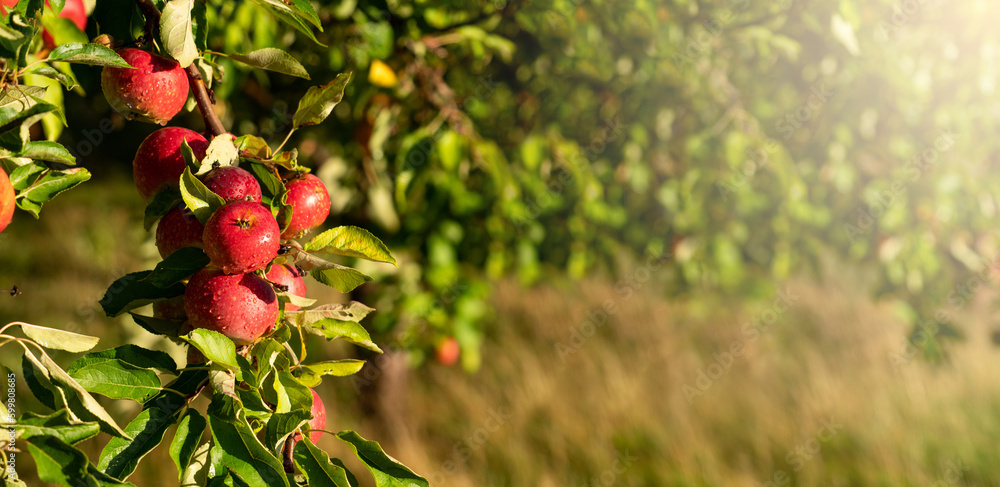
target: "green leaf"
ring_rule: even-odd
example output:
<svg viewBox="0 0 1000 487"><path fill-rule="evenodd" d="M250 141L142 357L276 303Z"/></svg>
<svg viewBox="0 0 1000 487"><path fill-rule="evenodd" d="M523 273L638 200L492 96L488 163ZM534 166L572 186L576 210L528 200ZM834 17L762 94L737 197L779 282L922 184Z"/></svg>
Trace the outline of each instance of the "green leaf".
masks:
<svg viewBox="0 0 1000 487"><path fill-rule="evenodd" d="M37 400L50 409L57 410L64 408L68 403L61 389L53 384L47 372L43 369L38 368L27 355L22 355L22 374L24 379L30 390ZM68 410L72 420L76 422L82 421L70 410Z"/></svg>
<svg viewBox="0 0 1000 487"><path fill-rule="evenodd" d="M55 436L35 436L26 440L29 452L35 461L35 466L39 480L60 485L73 486L99 487L99 483L88 471L89 460L83 452Z"/></svg>
<svg viewBox="0 0 1000 487"><path fill-rule="evenodd" d="M160 300L173 298L184 294L184 285L176 284L167 288L161 288L143 280L154 271L143 271L125 275L117 280L109 287L104 296L99 302L108 317L115 317L125 312L151 303Z"/></svg>
<svg viewBox="0 0 1000 487"><path fill-rule="evenodd" d="M19 166L9 174L9 178L14 189L19 192L31 185L43 171L48 170L45 166L41 164L33 162Z"/></svg>
<svg viewBox="0 0 1000 487"><path fill-rule="evenodd" d="M165 52L178 61L183 68L187 68L199 55L194 36L192 24L192 10L194 6L194 0L168 0L164 6L160 20L160 36Z"/></svg>
<svg viewBox="0 0 1000 487"><path fill-rule="evenodd" d="M319 448L308 438L304 438L296 443L293 450L293 462L306 477L310 487L350 487L351 485L346 475L346 470L339 466L332 464L328 454Z"/></svg>
<svg viewBox="0 0 1000 487"><path fill-rule="evenodd" d="M87 365L77 365L77 370L71 372L71 376L75 379L89 392L100 394L113 399L129 399L142 403L161 390L157 374L153 371L135 368L116 361L105 361Z"/></svg>
<svg viewBox="0 0 1000 487"><path fill-rule="evenodd" d="M354 226L341 226L322 232L304 245L304 250L308 252L336 254L361 258L377 262L391 263L396 266L396 262L383 242L365 229Z"/></svg>
<svg viewBox="0 0 1000 487"><path fill-rule="evenodd" d="M311 87L300 101L293 117L293 130L306 126L315 125L324 121L330 114L335 106L342 100L344 91L352 76L351 72L340 74L331 82L321 86Z"/></svg>
<svg viewBox="0 0 1000 487"><path fill-rule="evenodd" d="M22 151L15 156L28 158L36 160L74 166L77 162L74 156L63 145L56 142L44 141L35 141L27 143Z"/></svg>
<svg viewBox="0 0 1000 487"><path fill-rule="evenodd" d="M412 471L384 452L378 442L365 440L354 431L343 431L337 434L338 438L348 444L362 462L364 462L374 476L376 487L407 487L414 486L429 487L427 480Z"/></svg>
<svg viewBox="0 0 1000 487"><path fill-rule="evenodd" d="M164 432L174 422L175 418L159 408L149 408L142 411L126 426L125 432L134 438L130 441L124 441L120 439L111 439L102 452L97 466L107 474L119 479L125 479L133 472L142 458L162 442Z"/></svg>
<svg viewBox="0 0 1000 487"><path fill-rule="evenodd" d="M24 355L27 360L33 366L32 373L43 377L49 381L50 385L58 389L59 394L53 396L57 405L68 407L75 417L85 421L97 421L101 426L101 431L119 437L128 437L100 404L74 379L67 373L46 354L42 353L39 359L32 352L25 350Z"/></svg>
<svg viewBox="0 0 1000 487"><path fill-rule="evenodd" d="M58 141L65 127L64 110L64 95L63 88L58 80L32 73L25 73L23 77L23 82L29 85L46 87L46 91L42 100L58 108L58 110L47 113L41 118L41 124L46 136L46 140L52 142ZM73 83L72 78L60 71L51 69L56 78L63 77L66 82ZM74 160L67 165L75 165L75 160L71 155L68 159ZM58 63L68 68L68 63ZM39 65L40 70L47 65ZM61 154L61 158L65 159L65 154ZM32 144L29 140L27 144Z"/></svg>
<svg viewBox="0 0 1000 487"><path fill-rule="evenodd" d="M184 473L191 464L207 424L206 418L194 409L188 409L178 424L174 437L169 448L169 454L177 467L179 481L183 481Z"/></svg>
<svg viewBox="0 0 1000 487"><path fill-rule="evenodd" d="M93 360L114 360L138 368L159 371L177 375L177 368L176 363L170 355L163 351L147 349L136 345L126 344L115 348L91 353L79 359L74 363L83 363Z"/></svg>
<svg viewBox="0 0 1000 487"><path fill-rule="evenodd" d="M276 413L271 415L266 424L265 429L264 444L268 447L276 450L283 440L298 429L308 423L312 416L310 410L298 410L285 413Z"/></svg>
<svg viewBox="0 0 1000 487"><path fill-rule="evenodd" d="M236 355L236 347L232 340L221 333L211 330L199 328L191 331L189 334L181 336L181 338L193 345L209 360L215 363L226 367L233 370L241 370Z"/></svg>
<svg viewBox="0 0 1000 487"><path fill-rule="evenodd" d="M182 201L179 190L167 187L157 192L153 199L145 208L143 225L146 232L150 231L154 223L167 213Z"/></svg>
<svg viewBox="0 0 1000 487"><path fill-rule="evenodd" d="M35 436L54 436L69 444L74 444L95 436L100 432L100 425L96 422L81 422L73 420L68 409L61 409L47 416L42 416L30 411L25 412L17 421L16 434L22 440Z"/></svg>
<svg viewBox="0 0 1000 487"><path fill-rule="evenodd" d="M181 475L181 480L180 487L198 487L206 485L207 481L208 468L205 468L208 464L210 448L210 442L205 442L198 447L193 454L190 462Z"/></svg>
<svg viewBox="0 0 1000 487"><path fill-rule="evenodd" d="M317 302L317 300L312 298L308 298L286 292L275 292L281 302L288 303L303 308L311 306Z"/></svg>
<svg viewBox="0 0 1000 487"><path fill-rule="evenodd" d="M144 406L144 410L125 429L135 436L133 441L126 441L116 438L109 441L101 454L98 464L100 468L110 475L123 480L134 471L141 458L161 443L166 430L178 421L179 412L188 404L188 396L192 395L202 387L207 377L207 372L203 370L183 371L180 376L170 383Z"/></svg>
<svg viewBox="0 0 1000 487"><path fill-rule="evenodd" d="M291 7L292 10L301 17L308 21L321 31L323 31L321 22L315 10L308 0L291 0L284 3ZM279 0L270 0L271 4Z"/></svg>
<svg viewBox="0 0 1000 487"><path fill-rule="evenodd" d="M262 445L247 421L240 403L228 395L214 395L208 411L209 423L214 442L212 457L218 456L218 463L226 468L233 475L250 486L289 487L281 461Z"/></svg>
<svg viewBox="0 0 1000 487"><path fill-rule="evenodd" d="M214 211L226 203L224 199L210 190L191 172L190 168L186 168L180 180L180 190L183 201L201 223L205 223Z"/></svg>
<svg viewBox="0 0 1000 487"><path fill-rule="evenodd" d="M321 383L323 375L329 375L341 377L352 375L360 371L365 363L365 360L347 359L342 360L322 362L299 367L292 371L298 381L307 387L316 387Z"/></svg>
<svg viewBox="0 0 1000 487"><path fill-rule="evenodd" d="M245 151L252 155L261 159L267 159L271 157L271 151L267 142L260 137L250 134L239 136L235 141L235 143L239 151Z"/></svg>
<svg viewBox="0 0 1000 487"><path fill-rule="evenodd" d="M295 410L304 409L308 410L312 403L312 393L307 387L298 382L292 374L284 369L273 373L265 380L261 395L269 402L275 405L274 412L279 413L286 413Z"/></svg>
<svg viewBox="0 0 1000 487"><path fill-rule="evenodd" d="M91 353L74 361L66 371L90 392L101 394L114 399L130 399L139 402L145 402L161 390L160 382L157 370L176 373L176 365L170 356L160 351L149 350L133 345L125 345L112 349Z"/></svg>
<svg viewBox="0 0 1000 487"><path fill-rule="evenodd" d="M214 369L209 371L209 381L215 394L223 394L238 397L236 393L236 376L231 370L218 370Z"/></svg>
<svg viewBox="0 0 1000 487"><path fill-rule="evenodd" d="M209 264L210 260L203 249L195 247L184 247L171 254L157 265L151 273L142 280L160 288L168 288L186 279Z"/></svg>
<svg viewBox="0 0 1000 487"><path fill-rule="evenodd" d="M299 15L289 6L280 0L253 0L257 3L265 7L280 20L290 25L300 32L304 34L322 47L328 47L319 42L309 25L302 21Z"/></svg>
<svg viewBox="0 0 1000 487"><path fill-rule="evenodd" d="M51 171L41 176L29 187L17 195L17 205L37 218L42 205L61 193L70 189L90 179L91 175L86 169L81 167L58 171Z"/></svg>
<svg viewBox="0 0 1000 487"><path fill-rule="evenodd" d="M101 487L116 486L135 487L135 485L115 478L99 470L93 463L88 466L88 473L94 476L98 483Z"/></svg>
<svg viewBox="0 0 1000 487"><path fill-rule="evenodd" d="M26 336L45 348L62 350L74 353L86 352L96 346L100 339L99 338L56 329L23 323L20 325L22 330Z"/></svg>
<svg viewBox="0 0 1000 487"><path fill-rule="evenodd" d="M370 336L366 330L359 324L354 322L337 320L328 318L325 318L320 320L300 326L304 326L304 330L317 335L324 336L327 340L331 340L341 338L367 349L382 354L382 350L372 341Z"/></svg>
<svg viewBox="0 0 1000 487"><path fill-rule="evenodd" d="M245 54L223 54L224 56L250 66L306 79L310 79L309 74L299 61L286 52L280 49L268 47L268 48L259 49Z"/></svg>
<svg viewBox="0 0 1000 487"><path fill-rule="evenodd" d="M323 269L315 268L310 271L310 275L319 282L332 287L343 293L348 293L366 282L371 282L373 278L354 269L342 266L337 268Z"/></svg>
<svg viewBox="0 0 1000 487"><path fill-rule="evenodd" d="M359 322L370 313L375 310L357 301L353 301L343 304L330 304L322 305L312 309L290 313L287 316L303 324L311 323L325 318L329 318L344 321L348 321Z"/></svg>
<svg viewBox="0 0 1000 487"><path fill-rule="evenodd" d="M113 50L102 45L90 43L85 44L76 42L60 45L51 52L48 57L48 61L62 61L71 63L132 69L130 65Z"/></svg>
<svg viewBox="0 0 1000 487"><path fill-rule="evenodd" d="M89 41L85 32L78 28L74 22L67 18L59 17L52 12L46 11L42 17L42 25L47 32L51 35L53 43L58 46L72 43L87 44Z"/></svg>
<svg viewBox="0 0 1000 487"><path fill-rule="evenodd" d="M147 331L153 334L171 337L178 337L180 329L183 323L182 321L165 319L146 316L129 312L135 322Z"/></svg>

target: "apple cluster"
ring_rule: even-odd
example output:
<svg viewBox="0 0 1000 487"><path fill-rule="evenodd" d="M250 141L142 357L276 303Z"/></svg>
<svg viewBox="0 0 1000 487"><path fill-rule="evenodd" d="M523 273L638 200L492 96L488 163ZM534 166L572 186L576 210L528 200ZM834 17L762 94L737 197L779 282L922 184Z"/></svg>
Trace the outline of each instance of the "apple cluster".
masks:
<svg viewBox="0 0 1000 487"><path fill-rule="evenodd" d="M203 165L214 142L198 132L182 127L170 126L153 131L140 145L133 160L133 175L136 188L147 205L147 214L161 215L155 231L155 245L164 261L184 249L195 248L204 250L180 256L197 255L209 263L189 276L182 296L153 303L153 318L180 323L179 334L198 328L220 332L239 346L252 344L273 330L282 312L299 311L295 297L306 297L305 271L283 257L290 242L322 224L328 218L331 203L327 188L321 180L295 164L281 166L250 158L240 159L233 134L216 135L232 152L227 161L216 158ZM105 67L102 73L102 89L112 108L130 119L166 125L185 105L190 91L188 73L175 61L140 49L124 48L115 51L135 69ZM310 439L317 442L326 422L325 405L314 390ZM266 167L272 185L281 183L280 195L263 196L261 176L239 166L240 160ZM207 359L193 346L188 353L189 364L203 364ZM191 180L195 177L200 197L189 200ZM202 206L190 208L190 204L213 202L208 211Z"/></svg>
<svg viewBox="0 0 1000 487"><path fill-rule="evenodd" d="M290 219L283 216L281 225L270 207L263 204L260 182L251 172L234 165L214 168L198 178L207 189L225 201L202 223L182 201L166 212L159 222L155 234L156 247L164 260L184 247L202 248L211 263L193 275L187 284L182 307L168 301L154 309L160 319L186 319L191 328L203 328L221 332L239 345L249 344L272 329L278 317L279 308L276 290L298 296L305 296L304 272L288 263L274 263L282 248L282 241L295 237L320 225L329 214L330 200L325 186L319 178L309 173L294 173L287 176L285 201L291 212ZM133 161L133 175L136 186L143 199L150 203L161 191L177 192L187 164L181 149L185 143L199 160L205 157L210 142L199 133L182 127L165 127L154 132L142 142ZM287 302L284 310L293 311L299 307Z"/></svg>

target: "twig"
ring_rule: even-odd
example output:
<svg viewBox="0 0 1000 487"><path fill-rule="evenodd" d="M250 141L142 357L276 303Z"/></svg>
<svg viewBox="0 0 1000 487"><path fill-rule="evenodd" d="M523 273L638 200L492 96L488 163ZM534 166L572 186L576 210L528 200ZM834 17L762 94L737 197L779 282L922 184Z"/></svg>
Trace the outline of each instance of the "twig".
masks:
<svg viewBox="0 0 1000 487"><path fill-rule="evenodd" d="M186 68L191 89L207 128L213 136L224 135L227 131L213 108L213 100L197 66L193 63ZM134 0L146 19L145 32L152 39L156 39L156 35L159 25L161 13L151 0Z"/></svg>
<svg viewBox="0 0 1000 487"><path fill-rule="evenodd" d="M196 65L192 62L186 69L194 97L205 121L207 129L215 136L228 133L212 106L213 104L206 85Z"/></svg>

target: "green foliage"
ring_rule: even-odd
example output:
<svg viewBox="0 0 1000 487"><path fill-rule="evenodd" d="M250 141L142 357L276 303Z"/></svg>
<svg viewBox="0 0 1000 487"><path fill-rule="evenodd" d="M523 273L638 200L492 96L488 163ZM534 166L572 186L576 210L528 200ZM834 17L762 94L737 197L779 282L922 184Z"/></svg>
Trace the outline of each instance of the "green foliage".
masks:
<svg viewBox="0 0 1000 487"><path fill-rule="evenodd" d="M40 479L62 485L123 485L148 453L166 441L181 481L205 485L290 486L320 485L321 477L348 486L358 482L343 466L302 436L311 430L313 392L326 376L341 377L357 373L365 362L352 359L307 363L307 332L346 341L380 353L359 321L374 310L359 303L315 306L315 300L280 292L280 317L270 333L251 344L238 346L222 333L203 329L183 329L180 321L129 313L147 331L189 344L204 357L204 361L179 368L167 354L131 345L85 354L63 369L46 353L45 348L81 353L94 348L98 338L17 322L0 329L0 345L18 345L23 349L22 376L39 401L56 412L49 416L22 415L17 432L36 462ZM77 87L70 65L128 67L112 48L86 41L84 34L50 17L64 6L59 0L44 8L39 0L20 1L0 30L0 57L7 57L0 95L0 162L11 175L19 207L36 215L44 202L90 177L67 148L53 141L32 140L32 126L54 116L65 124L60 103L51 102L49 89ZM194 63L207 85L224 74L223 60L307 79L311 76L297 59L265 38L265 45L254 49L210 51L217 4L179 0L160 2L103 2L91 13L101 33L114 35L120 46L141 33L154 49L186 66ZM203 223L226 202L197 178L218 166L241 165L257 177L264 191L264 203L285 227L292 211L286 202L287 183L310 170L298 164L298 150L271 150L269 142L252 135L237 138L212 128L215 136L200 161L186 143L180 148L187 167L178 179L178 190L166 189L155 196L145 210L144 226L148 229L172 208L183 204ZM381 263L396 263L384 242L360 227L344 226L324 233L305 243L289 241L272 265L297 264L324 283L346 293L374 279L361 271L309 253L358 257ZM183 296L187 278L211 263L203 250L190 246L174 252L151 270L127 274L113 282L99 303L109 317L118 316L142 306ZM350 71L304 93L290 130L317 125L328 118L342 99L351 77ZM313 40L321 21L309 1L257 2L258 6ZM388 458L375 443L366 443L352 432L341 433L363 448L355 452L368 464L375 458L378 483L424 480ZM94 396L140 403L142 410L122 428ZM113 436L95 461L73 445L100 432ZM42 24L51 28L58 45L45 47L39 38ZM203 394L211 399L205 415L191 408L193 400ZM53 80L44 87L18 84L18 77ZM293 454L296 441L306 445L307 456ZM25 339L2 333L19 325ZM287 302L302 307L301 311L283 313Z"/></svg>

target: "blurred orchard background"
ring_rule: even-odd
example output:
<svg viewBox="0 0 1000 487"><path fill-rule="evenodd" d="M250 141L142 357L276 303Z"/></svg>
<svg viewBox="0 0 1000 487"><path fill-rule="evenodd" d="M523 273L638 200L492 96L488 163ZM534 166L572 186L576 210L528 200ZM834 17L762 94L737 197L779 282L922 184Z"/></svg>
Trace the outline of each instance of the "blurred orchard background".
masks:
<svg viewBox="0 0 1000 487"><path fill-rule="evenodd" d="M994 317L1000 250L1000 102L1000 5L990 1L870 0L752 2L748 0L314 1L324 27L315 40L266 14L258 3L206 0L210 46L219 52L245 52L274 45L293 53L313 75L312 81L251 69L219 57L225 75L214 81L217 110L230 131L280 143L302 92L347 70L356 74L330 121L294 134L289 142L330 188L334 208L326 227L351 223L370 229L390 246L400 266L363 266L377 281L354 296L378 309L365 324L385 351L356 377L324 381L331 430L357 429L438 486L731 485L999 485L1000 383L990 371L1000 367L1000 327ZM0 288L16 284L24 294L0 298L0 317L102 336L102 349L129 342L167 350L183 361L183 351L142 331L129 317L106 319L96 303L113 279L158 261L152 238L142 230L142 202L131 183L131 156L154 125L124 122L100 96L99 69L76 68L86 98L70 92L64 100L69 127L60 137L95 177L47 205L41 221L21 213L0 237ZM138 485L158 485L175 474L163 446L130 479ZM462 349L454 367L435 361L435 348L452 336ZM171 123L201 129L197 110ZM130 8L131 2L101 0L97 8ZM321 300L350 299L314 285ZM349 348L329 347L329 358L357 353ZM26 388L19 394L21 410L32 408ZM0 357L4 366L18 370L15 357Z"/></svg>

